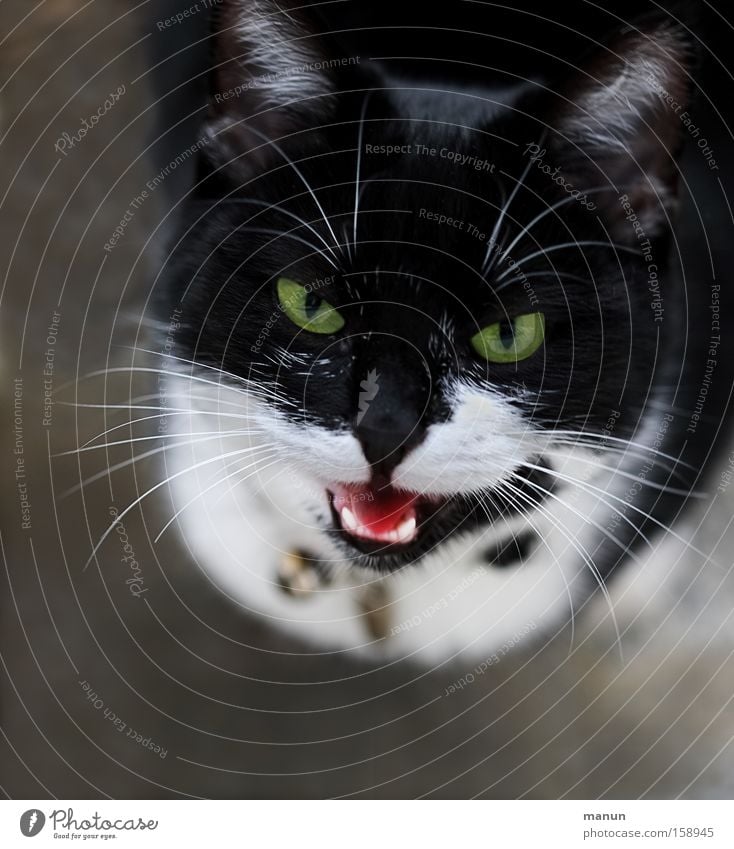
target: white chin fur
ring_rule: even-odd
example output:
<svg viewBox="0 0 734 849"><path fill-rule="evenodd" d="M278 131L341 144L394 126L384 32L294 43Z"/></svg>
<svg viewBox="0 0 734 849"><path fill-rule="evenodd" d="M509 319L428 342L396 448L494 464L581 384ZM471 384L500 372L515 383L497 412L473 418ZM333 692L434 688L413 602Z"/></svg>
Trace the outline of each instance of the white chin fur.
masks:
<svg viewBox="0 0 734 849"><path fill-rule="evenodd" d="M357 441L349 434L291 424L241 391L212 391L210 400L190 402L189 397L207 397L206 386L183 377L172 379L165 395L169 407L192 409L191 414L171 416L168 423L176 442L193 441L167 453L174 511L181 511L177 524L196 560L215 585L246 611L259 616L319 650L345 651L368 657L409 657L431 664L459 654L488 658L504 647L555 629L565 620L582 589L583 562L578 553L597 507L587 491L568 494L565 506L551 500L528 520L516 519L512 525L456 536L414 565L385 578L352 566L324 532L331 520L325 486L330 480L356 484L368 480L369 471ZM529 431L516 411L500 398L466 391L459 397L452 422L432 427L426 439L396 471L396 481L405 489L440 494L467 492L493 485L512 464L509 458L528 459L538 451L540 436ZM334 580L301 597L284 594L277 577L283 557L302 549L330 565ZM530 522L542 539L522 565L503 570L490 567L485 556L495 537L503 539ZM364 614L365 601L379 585L385 639L375 639ZM195 433L222 432L241 427L250 427L250 435L195 440ZM578 472L583 459L575 459L572 473L588 479L593 468ZM219 411L249 419L211 415ZM247 447L240 460L231 453Z"/></svg>

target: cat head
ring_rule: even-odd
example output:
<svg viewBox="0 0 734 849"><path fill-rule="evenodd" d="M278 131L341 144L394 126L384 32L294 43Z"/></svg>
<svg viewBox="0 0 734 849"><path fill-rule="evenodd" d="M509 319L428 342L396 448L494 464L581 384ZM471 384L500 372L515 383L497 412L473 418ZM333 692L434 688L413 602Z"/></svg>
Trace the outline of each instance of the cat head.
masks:
<svg viewBox="0 0 734 849"><path fill-rule="evenodd" d="M565 79L552 85L509 79L447 90L439 78L408 79L363 57L346 54L293 4L245 0L218 6L209 110L201 144L200 178L188 205L185 225L169 264L169 297L180 303L184 317L175 355L211 371L246 400L247 417L278 447L291 476L310 483L303 492L315 519L347 554L382 569L411 563L457 531L530 509L552 488L541 459L553 446L597 445L610 414L618 414L617 438L632 437L642 415L654 374L676 183L681 109L686 102L688 47L680 32L669 24L621 32Z"/></svg>

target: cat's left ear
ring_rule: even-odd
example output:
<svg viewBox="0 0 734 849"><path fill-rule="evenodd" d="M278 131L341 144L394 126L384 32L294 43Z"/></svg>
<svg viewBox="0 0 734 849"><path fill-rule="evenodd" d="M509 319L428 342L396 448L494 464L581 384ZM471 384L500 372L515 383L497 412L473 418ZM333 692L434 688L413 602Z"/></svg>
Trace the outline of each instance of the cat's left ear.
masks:
<svg viewBox="0 0 734 849"><path fill-rule="evenodd" d="M277 154L267 143L303 129L317 127L328 120L334 109L334 93L337 89L337 76L343 66L349 66L349 57L335 58L329 55L329 47L318 33L318 26L294 0L221 0L213 15L213 66L211 75L208 117L205 124L206 155L221 165L236 162L239 168L265 168Z"/></svg>
<svg viewBox="0 0 734 849"><path fill-rule="evenodd" d="M622 34L581 69L560 93L552 120L552 136L548 143L568 179L585 191L602 187L606 190L594 194L593 199L616 241L634 241L636 237L625 217L628 213L619 198L625 195L647 235L653 237L665 229L667 217L676 203L678 168L676 160L684 137L684 119L689 96L689 73L694 56L683 30L667 23L645 31L630 31Z"/></svg>

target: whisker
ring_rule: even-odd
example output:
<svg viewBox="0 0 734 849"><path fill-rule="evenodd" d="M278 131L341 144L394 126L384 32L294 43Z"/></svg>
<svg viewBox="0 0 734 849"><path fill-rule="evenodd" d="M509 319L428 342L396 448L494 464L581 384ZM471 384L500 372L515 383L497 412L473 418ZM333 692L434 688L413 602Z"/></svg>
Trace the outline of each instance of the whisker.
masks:
<svg viewBox="0 0 734 849"><path fill-rule="evenodd" d="M216 411L202 411L189 409L161 408L150 407L149 409L160 409L164 411L153 415L136 418L111 427L99 433L82 444L79 448L85 448L90 445L96 440L108 435L116 430L133 426L142 422L164 419L170 416L186 415L191 416L215 416L219 418L230 418L242 420L251 420L250 416L239 414ZM259 434L264 432L262 428L252 427L254 428L242 428L241 432L246 435L252 435Z"/></svg>
<svg viewBox="0 0 734 849"><path fill-rule="evenodd" d="M621 635L618 625L611 597L603 580L587 549L580 543L571 537L570 532L566 534L567 529L561 522L556 520L543 504L536 502L520 489L509 482L505 481L506 485L516 492L518 497L523 497L549 520L579 553L594 577L606 601L614 627L617 644L619 648L621 662L624 662L624 658L621 640ZM529 483L534 486L528 479L515 475L524 483ZM565 507L569 507L564 502L556 498ZM550 492L546 491L550 495L555 498ZM535 487L542 490L542 487Z"/></svg>
<svg viewBox="0 0 734 849"><path fill-rule="evenodd" d="M509 501L511 505L531 528L556 564L565 586L567 597L569 602L571 629L569 655L573 650L575 639L575 608L570 586L562 568L543 532L533 520L530 510L519 503L515 495L504 487L504 481L499 481L495 490ZM566 537L569 544L573 547L571 540Z"/></svg>
<svg viewBox="0 0 734 849"><path fill-rule="evenodd" d="M235 230L266 235L272 235L276 237L266 244L270 245L280 237L290 238L304 245L314 252L320 255L335 269L339 268L338 264L333 260L325 255L323 251L308 241L295 234L293 230L289 231L280 231L268 228L260 228L244 225L239 225Z"/></svg>
<svg viewBox="0 0 734 849"><path fill-rule="evenodd" d="M334 246L340 250L342 249L340 244L325 212L314 191L306 179L301 171L276 142L250 125L247 130L258 136L265 142L273 147L293 169L305 186L310 194L324 221L334 241Z"/></svg>
<svg viewBox="0 0 734 849"><path fill-rule="evenodd" d="M267 210L274 209L290 217L311 231L331 254L336 259L333 249L319 232L308 222L279 204L269 203L255 199L247 198L225 198L218 203L237 204L248 204L257 205L263 207ZM252 216L251 220L257 216Z"/></svg>
<svg viewBox="0 0 734 849"><path fill-rule="evenodd" d="M218 390L224 390L234 392L242 396L250 392L254 395L259 395L263 397L269 397L282 403L297 407L296 403L275 394L268 388L252 380L239 377L228 372L223 372L222 374L242 384L241 386L233 386L223 382L216 382L197 375L180 373L163 369L159 369L148 367L128 366L103 369L88 373L84 378L88 378L116 373L139 373L162 374L177 378L206 384L214 387ZM74 385L71 381L68 385Z"/></svg>
<svg viewBox="0 0 734 849"><path fill-rule="evenodd" d="M164 452L177 448L197 444L198 442L211 441L211 438L204 438L201 440L189 440L165 446L159 447L127 459L105 469L84 480L78 484L62 493L60 498L65 498L74 493L80 491L90 484L106 477L115 472L132 465L140 461ZM250 446L242 451L248 451L261 450L264 446Z"/></svg>
<svg viewBox="0 0 734 849"><path fill-rule="evenodd" d="M617 251L617 250L640 256L639 250L617 243L592 240L582 240L554 245L534 252L529 255L524 257L498 276L496 282L500 282L509 274L513 272L526 263L540 256L545 256L549 253L570 248L579 248L590 246L605 247Z"/></svg>
<svg viewBox="0 0 734 849"><path fill-rule="evenodd" d="M603 498L598 494L607 495L611 498L616 498L615 496L585 481L565 475L550 467L540 466L523 461L519 461L521 466L535 470L544 472L560 480L575 486L583 491L595 494L599 501L613 511L641 537L648 547L652 548L652 544L642 531L640 527L633 522L620 511L615 509L605 498ZM648 516L644 511L638 510L643 515ZM626 504L620 497L616 499Z"/></svg>
<svg viewBox="0 0 734 849"><path fill-rule="evenodd" d="M570 196L557 202L544 210L539 214L526 226L522 230L513 240L504 252L497 262L501 263L510 253L513 247L517 245L525 235L527 235L533 227L547 216L559 208L571 202L578 202L577 198ZM614 187L608 186L603 186L585 191L583 195L597 194L612 191L618 191Z"/></svg>
<svg viewBox="0 0 734 849"><path fill-rule="evenodd" d="M547 452L556 452L559 446L566 448L580 448L585 451L597 454L608 454L623 460L630 458L648 463L651 459L638 452L613 446L605 446L601 447L591 444L585 444L581 442L561 439L553 441L553 445L547 447ZM663 461L659 458L655 458L653 462L661 469L665 471L672 477L676 477L683 481L687 480L682 473L669 463ZM586 455L581 461L585 462L592 462ZM614 469L620 469L619 465Z"/></svg>
<svg viewBox="0 0 734 849"><path fill-rule="evenodd" d="M582 431L578 431L557 429L549 432L554 437L558 435L565 436L576 437L603 442L609 441L626 446L631 446L640 449L643 453L654 454L672 461L675 465L679 465L688 469L694 472L699 472L698 468L684 462L678 457L668 454L639 442L632 440L625 439L605 434ZM510 431L510 435L523 435L525 431ZM591 442L590 447L595 447Z"/></svg>
<svg viewBox="0 0 734 849"><path fill-rule="evenodd" d="M572 507L570 503L561 498L552 491L544 487L536 482L514 472L509 473L517 479L539 491L544 495L553 499L566 509L572 512L585 523L594 528L618 546L636 562L640 563L635 554L630 551L628 546L616 537L607 529ZM650 540L633 524L632 526L648 546L652 548ZM606 507L610 506L600 499L600 503L604 503Z"/></svg>
<svg viewBox="0 0 734 849"><path fill-rule="evenodd" d="M101 449L109 449L117 446L137 443L147 441L172 438L170 434L156 434L109 442L88 446L83 446L79 448L60 452L53 454L52 457L57 457L75 455ZM192 431L190 435L195 436L210 437L223 436L248 436L252 434L247 431L242 429L233 430L201 431ZM177 443L177 445L172 447L189 443Z"/></svg>
<svg viewBox="0 0 734 849"><path fill-rule="evenodd" d="M249 449L246 448L213 457L199 462L187 468L168 476L163 480L154 485L134 501L126 508L122 512L117 514L115 521L108 527L94 547L89 557L81 570L85 572L91 562L95 557L101 546L117 524L133 509L146 498L159 489L185 474L189 473L208 464L246 453Z"/></svg>
<svg viewBox="0 0 734 849"><path fill-rule="evenodd" d="M183 413L198 414L202 412L196 408L190 407L185 408L169 407L162 405L147 405L131 403L117 404L103 404L57 401L56 405L82 409L99 409L112 411L121 410L160 410L162 417L168 411ZM181 396L197 400L210 402L214 399L204 396ZM241 403L235 403L217 399L218 403L241 408ZM240 414L242 418L250 418L245 414L223 413L216 413L230 417L236 417ZM140 396L139 400L158 398L161 395L150 395L148 396ZM125 422L115 427L125 426Z"/></svg>
<svg viewBox="0 0 734 849"><path fill-rule="evenodd" d="M273 452L263 458L258 458L243 469L239 468L222 478L218 478L213 484L207 487L202 491L197 493L195 497L190 500L174 514L172 518L168 521L154 539L156 544L166 531L184 511L213 489L219 486L227 480L242 472L257 466L263 459L268 460L277 455L277 452ZM251 474L257 473L277 464L278 460L276 458L266 466Z"/></svg>
<svg viewBox="0 0 734 849"><path fill-rule="evenodd" d="M131 346L119 346L126 350L153 355L155 357L160 358L169 359L198 368L215 371L221 376L227 376L235 380L243 380L244 378L229 371L224 369L220 366L215 366L197 361L192 359L179 356L169 352L162 352L142 347L137 345Z"/></svg>
<svg viewBox="0 0 734 849"><path fill-rule="evenodd" d="M111 410L120 409L132 410L137 409L169 409L164 404L150 405L144 405L140 402L155 400L165 401L169 398L175 398L180 397L188 400L210 402L213 397L204 395L193 395L189 393L181 393L167 388L159 392L135 396L124 403L117 404L109 403L92 403L56 401L56 405L72 407L95 409L107 409ZM230 401L217 397L217 403L226 406L242 408L242 401ZM195 408L187 408L195 412ZM172 407L170 409L177 409Z"/></svg>
<svg viewBox="0 0 734 849"><path fill-rule="evenodd" d="M177 378L182 378L211 385L218 389L223 389L236 392L242 392L241 387L235 387L225 383L208 380L198 375L180 373L168 370L149 367L135 366L125 366L100 369L87 373L76 380L69 381L61 386L57 391L76 385L78 381L104 375L123 373L139 373L162 374ZM244 382L245 379L227 372L222 373L235 381Z"/></svg>
<svg viewBox="0 0 734 849"><path fill-rule="evenodd" d="M359 124L357 150L357 158L355 182L355 197L353 221L353 238L352 242L355 256L356 252L358 228L358 221L360 197L361 163L364 125L368 103L373 92L369 91L365 97L362 106Z"/></svg>
<svg viewBox="0 0 734 849"><path fill-rule="evenodd" d="M516 183L506 203L505 203L495 224L489 240L488 247L484 262L482 268L482 272L486 274L496 265L496 253L493 261L491 263L493 247L496 247L496 241L502 224L513 201L519 190L524 183L533 164L533 160L530 158L522 173L520 178ZM538 143L541 144L545 134L545 130Z"/></svg>
<svg viewBox="0 0 734 849"><path fill-rule="evenodd" d="M677 534L670 526L666 525L652 515L622 498L585 482L580 481L572 477L560 473L553 469L524 462L520 464L549 474L586 491L592 490L597 496L598 500L616 513L624 521L632 527L645 541L649 546L651 544L637 526L627 518L621 510L615 508L604 498L598 494L605 495L617 502L626 506L656 525L695 553L705 558L719 569L724 568L707 554L696 547L689 541Z"/></svg>
<svg viewBox="0 0 734 849"><path fill-rule="evenodd" d="M344 238L344 245L347 252L347 256L351 263L354 259L352 253L352 247L348 231L348 223L344 222L341 229L342 234Z"/></svg>
<svg viewBox="0 0 734 849"><path fill-rule="evenodd" d="M698 493L692 490L674 488L665 484L661 484L645 479L640 479L637 475L623 471L619 467L609 466L596 462L588 458L584 458L579 461L590 466L611 472L616 475L639 483L652 489L669 494L694 498L707 498L706 494L702 493ZM554 453L567 460L572 459L578 459L557 449L551 449Z"/></svg>
<svg viewBox="0 0 734 849"><path fill-rule="evenodd" d="M497 262L501 263L505 260L512 250L522 239L526 235L530 232L533 227L547 216L559 208L571 202L575 202L576 199L572 197L566 197L547 208L533 219L520 232L510 243L498 258Z"/></svg>
<svg viewBox="0 0 734 849"><path fill-rule="evenodd" d="M554 269L553 271L532 272L528 274L523 274L517 277L514 277L501 283L502 284L493 288L496 294L514 283L523 282L530 279L541 277L546 279L555 277L558 278L568 279L588 285L589 280L580 276L558 271Z"/></svg>

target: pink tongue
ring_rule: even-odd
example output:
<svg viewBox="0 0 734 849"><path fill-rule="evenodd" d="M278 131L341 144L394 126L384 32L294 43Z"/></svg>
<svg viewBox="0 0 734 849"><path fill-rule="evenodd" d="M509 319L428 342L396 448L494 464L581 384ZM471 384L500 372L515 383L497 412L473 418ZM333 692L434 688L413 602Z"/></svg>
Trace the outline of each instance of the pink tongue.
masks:
<svg viewBox="0 0 734 849"><path fill-rule="evenodd" d="M403 544L411 542L417 536L417 512L415 504L418 497L415 493L402 492L389 487L373 488L369 485L363 486L350 486L338 485L332 488L333 505L345 531L357 537L387 544L399 543Z"/></svg>

